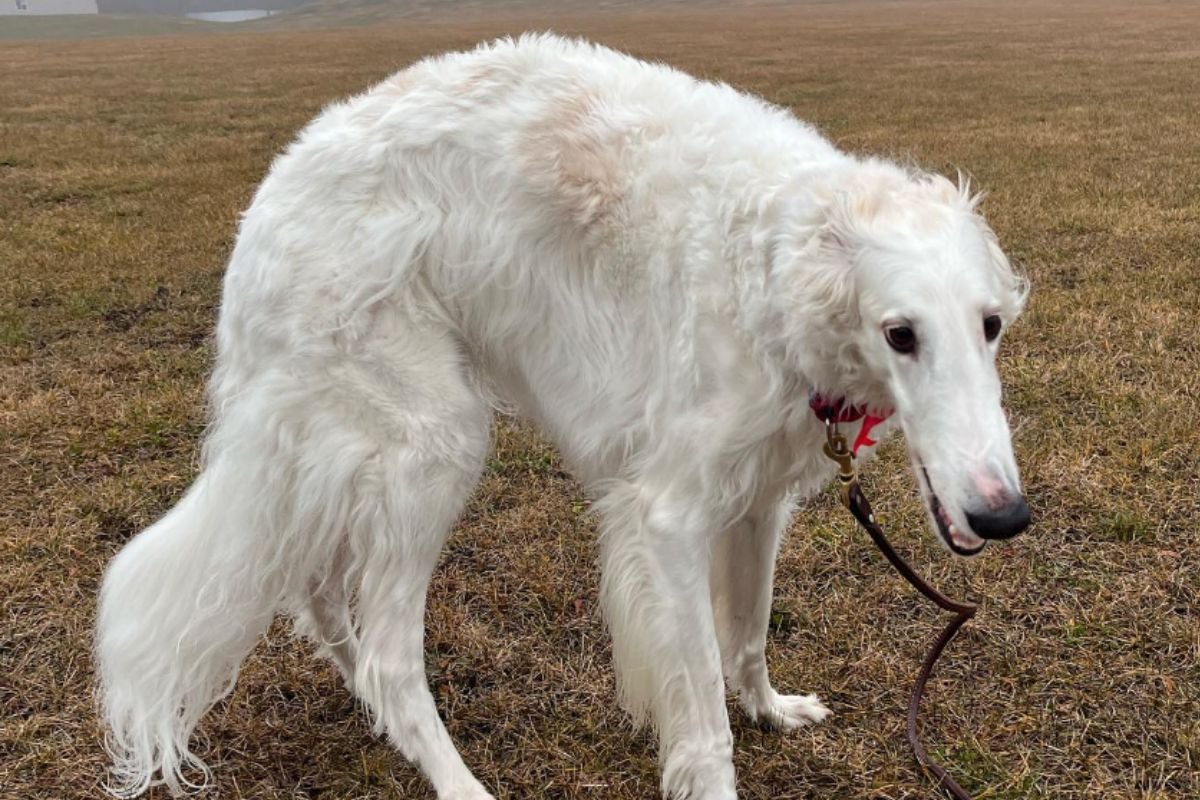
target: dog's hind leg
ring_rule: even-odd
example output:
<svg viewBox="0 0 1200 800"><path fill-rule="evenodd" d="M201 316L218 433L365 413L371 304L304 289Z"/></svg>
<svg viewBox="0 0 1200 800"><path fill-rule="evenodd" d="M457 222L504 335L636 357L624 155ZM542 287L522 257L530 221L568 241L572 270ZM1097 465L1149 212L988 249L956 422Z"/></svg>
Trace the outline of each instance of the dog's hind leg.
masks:
<svg viewBox="0 0 1200 800"><path fill-rule="evenodd" d="M401 432L381 448L375 484L382 499L361 530L351 530L351 549L359 560L356 610L359 638L353 687L368 706L377 732L386 732L393 744L428 776L440 800L488 800L492 797L468 770L440 718L426 677L424 659L424 619L428 587L443 545L479 477L490 439L491 409L462 376L430 375L428 369L419 377L430 400L417 407L409 405L395 421Z"/></svg>
<svg viewBox="0 0 1200 800"><path fill-rule="evenodd" d="M780 695L770 684L765 654L766 641L772 602L773 573L781 537L789 517L788 506L782 503L766 505L732 526L719 540L714 550L712 570L713 604L726 681L737 693L741 707L752 719L775 728L789 730L823 720L830 711L813 695Z"/></svg>
<svg viewBox="0 0 1200 800"><path fill-rule="evenodd" d="M346 573L348 556L344 547L339 549L329 573L321 581L314 581L311 592L295 611L297 632L313 640L318 646L318 653L332 661L342 676L348 688L354 691L354 675L359 643L350 606L350 596Z"/></svg>

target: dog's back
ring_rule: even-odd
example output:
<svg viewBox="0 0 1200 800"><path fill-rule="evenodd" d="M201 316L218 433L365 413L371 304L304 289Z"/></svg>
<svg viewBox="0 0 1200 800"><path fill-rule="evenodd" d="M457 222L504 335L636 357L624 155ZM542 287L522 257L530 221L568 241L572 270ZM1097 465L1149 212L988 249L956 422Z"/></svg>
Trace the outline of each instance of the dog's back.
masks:
<svg viewBox="0 0 1200 800"><path fill-rule="evenodd" d="M243 385L263 364L300 351L344 363L346 349L375 335L403 298L454 327L499 399L534 419L553 436L585 479L604 476L643 432L642 418L673 413L660 405L686 395L701 380L693 354L705 304L722 304L737 291L722 236L748 238L769 232L737 226L804 172L845 158L803 122L750 96L590 44L546 36L528 36L417 63L360 96L328 108L274 164L246 216L228 272L221 324L222 357L213 402ZM239 331L253 324L258 353L247 349Z"/></svg>

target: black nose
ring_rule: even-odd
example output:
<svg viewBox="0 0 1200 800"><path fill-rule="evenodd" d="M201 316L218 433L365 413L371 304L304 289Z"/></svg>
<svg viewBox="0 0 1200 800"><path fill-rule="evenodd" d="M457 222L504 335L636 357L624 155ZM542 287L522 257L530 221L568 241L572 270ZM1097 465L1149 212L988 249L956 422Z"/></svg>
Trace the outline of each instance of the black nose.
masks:
<svg viewBox="0 0 1200 800"><path fill-rule="evenodd" d="M1027 528L1030 522L1030 510L1023 496L1018 495L1013 501L998 511L989 510L981 513L966 512L966 520L973 531L982 538L992 540L1002 540L1012 538Z"/></svg>

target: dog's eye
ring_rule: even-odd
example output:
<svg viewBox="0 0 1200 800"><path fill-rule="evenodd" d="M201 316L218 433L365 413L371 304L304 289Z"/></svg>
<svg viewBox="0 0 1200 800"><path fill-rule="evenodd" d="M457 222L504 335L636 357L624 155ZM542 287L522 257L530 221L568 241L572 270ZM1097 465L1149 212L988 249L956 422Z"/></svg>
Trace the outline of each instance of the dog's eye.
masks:
<svg viewBox="0 0 1200 800"><path fill-rule="evenodd" d="M885 336L890 346L897 352L906 354L914 352L916 348L916 338L912 328L905 326L896 326L885 329Z"/></svg>
<svg viewBox="0 0 1200 800"><path fill-rule="evenodd" d="M991 315L983 319L983 326L985 337L989 342L994 341L1000 334L1002 327L1002 321L1000 315Z"/></svg>

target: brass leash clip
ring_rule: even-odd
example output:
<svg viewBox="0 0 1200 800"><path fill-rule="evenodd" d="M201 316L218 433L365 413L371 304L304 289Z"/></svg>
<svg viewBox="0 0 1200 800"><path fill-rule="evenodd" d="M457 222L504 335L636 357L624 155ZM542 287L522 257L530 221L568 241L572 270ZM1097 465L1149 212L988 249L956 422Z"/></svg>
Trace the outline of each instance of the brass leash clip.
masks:
<svg viewBox="0 0 1200 800"><path fill-rule="evenodd" d="M838 464L838 470L837 477L841 501L847 508L851 508L850 493L851 487L857 483L857 475L854 460L854 455L850 449L844 436L838 431L836 426L828 418L825 420L827 439L823 449L826 455Z"/></svg>

